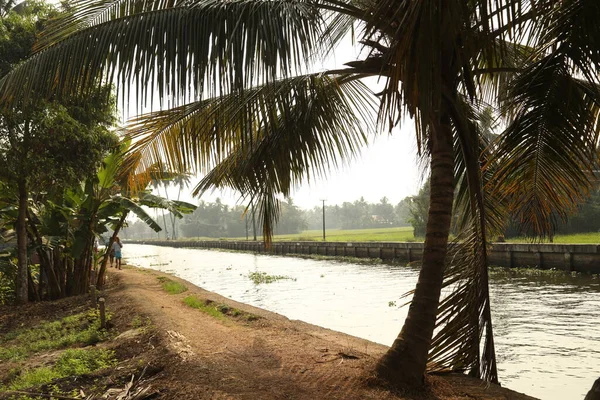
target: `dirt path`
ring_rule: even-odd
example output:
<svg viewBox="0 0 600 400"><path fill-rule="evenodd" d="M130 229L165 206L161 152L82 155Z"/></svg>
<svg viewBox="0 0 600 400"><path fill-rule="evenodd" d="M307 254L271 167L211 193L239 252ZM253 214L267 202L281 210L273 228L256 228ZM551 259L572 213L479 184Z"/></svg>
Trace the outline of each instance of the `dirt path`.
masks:
<svg viewBox="0 0 600 400"><path fill-rule="evenodd" d="M131 315L147 315L156 327L163 343L167 343L173 354L172 359L167 360L161 384L169 394L163 398L192 399L398 399L533 399L494 385L487 387L479 381L462 376L428 378L429 388L426 392L403 397L368 383L372 381L369 372L385 347L365 340L298 321L291 321L280 315L230 300L174 277L169 278L182 283L189 289L180 295L170 295L163 290L157 277L167 275L152 271L133 269L109 272L120 282L116 291L107 293L108 303L121 306L126 305ZM259 316L257 320L250 322L232 318L221 320L183 304L183 298L190 295L226 305Z"/></svg>

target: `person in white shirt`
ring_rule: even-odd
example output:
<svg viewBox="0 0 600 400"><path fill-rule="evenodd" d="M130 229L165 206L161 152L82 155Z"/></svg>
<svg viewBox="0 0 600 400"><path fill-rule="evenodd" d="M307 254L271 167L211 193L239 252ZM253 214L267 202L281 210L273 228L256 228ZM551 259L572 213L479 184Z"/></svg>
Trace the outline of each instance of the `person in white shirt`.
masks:
<svg viewBox="0 0 600 400"><path fill-rule="evenodd" d="M121 250L123 246L118 236L117 236L115 240L112 245L111 254L114 253L114 257L116 260L116 265L113 265L120 270L121 268L121 264L122 254ZM111 267L113 263L111 256Z"/></svg>

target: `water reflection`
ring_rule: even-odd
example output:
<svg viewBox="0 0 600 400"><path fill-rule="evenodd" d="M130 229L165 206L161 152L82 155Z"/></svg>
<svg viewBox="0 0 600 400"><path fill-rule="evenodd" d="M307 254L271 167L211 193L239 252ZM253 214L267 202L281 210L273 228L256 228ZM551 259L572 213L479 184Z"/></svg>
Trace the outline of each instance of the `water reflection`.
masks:
<svg viewBox="0 0 600 400"><path fill-rule="evenodd" d="M597 328L600 318L598 311L600 304L600 279L583 276L570 276L563 273L538 271L526 273L504 269L494 269L491 275L492 306L497 342L498 363L503 369L503 381L512 388L545 399L582 399L600 373L598 365L600 332Z"/></svg>
<svg viewBox="0 0 600 400"><path fill-rule="evenodd" d="M298 319L388 345L393 342L406 317L407 307L401 308L390 303L403 304L408 299L399 299L402 294L414 288L419 270L407 267L384 265L365 265L305 259L223 252L200 249L178 249L154 246L126 245L126 257L132 264L173 273L202 287L233 299L282 314L292 319ZM600 295L600 279L549 272L527 272L505 269L491 269L490 281L496 345L501 382L512 389L544 399L582 399L600 373L600 329ZM247 276L252 271L294 277L269 284L256 285Z"/></svg>

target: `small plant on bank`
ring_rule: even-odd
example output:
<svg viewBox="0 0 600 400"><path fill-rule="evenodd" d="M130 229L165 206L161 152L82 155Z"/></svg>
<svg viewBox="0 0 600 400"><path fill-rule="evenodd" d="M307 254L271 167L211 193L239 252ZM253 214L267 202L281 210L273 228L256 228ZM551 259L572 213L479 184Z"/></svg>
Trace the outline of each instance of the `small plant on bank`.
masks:
<svg viewBox="0 0 600 400"><path fill-rule="evenodd" d="M130 324L132 328L145 328L151 326L152 323L149 317L143 317L139 315L135 315Z"/></svg>
<svg viewBox="0 0 600 400"><path fill-rule="evenodd" d="M248 276L249 279L253 281L254 284L260 284L264 283L267 284L272 283L279 280L291 280L296 281L296 279L288 276L278 275L269 275L265 272L251 272Z"/></svg>
<svg viewBox="0 0 600 400"><path fill-rule="evenodd" d="M158 280L162 283L162 287L167 293L172 294L179 294L184 292L188 290L188 288L184 285L178 282L177 282L165 277L157 277Z"/></svg>
<svg viewBox="0 0 600 400"><path fill-rule="evenodd" d="M325 255L319 254L308 254L294 253L290 253L285 255L285 257L294 257L304 259L309 259L319 261L327 261L336 262L357 264L366 265L373 265L385 263L381 258L366 258L346 256ZM394 264L394 261L386 260L385 264Z"/></svg>
<svg viewBox="0 0 600 400"><path fill-rule="evenodd" d="M222 313L218 311L216 307L211 305L213 303L199 299L194 296L188 296L183 299L184 304L192 308L197 309L215 318L220 319L225 319Z"/></svg>
<svg viewBox="0 0 600 400"><path fill-rule="evenodd" d="M245 312L236 308L228 306L224 304L219 304L207 299L204 300L200 299L195 296L186 296L183 301L187 306L197 309L219 320L224 320L226 316L244 320L249 322L257 320L259 317L253 314Z"/></svg>
<svg viewBox="0 0 600 400"><path fill-rule="evenodd" d="M500 277L513 277L517 276L530 277L565 278L573 277L572 271L566 271L558 269L542 269L534 266L532 267L517 267L513 268L496 266L491 266L489 269L491 276ZM581 274L579 273L575 273L575 277Z"/></svg>

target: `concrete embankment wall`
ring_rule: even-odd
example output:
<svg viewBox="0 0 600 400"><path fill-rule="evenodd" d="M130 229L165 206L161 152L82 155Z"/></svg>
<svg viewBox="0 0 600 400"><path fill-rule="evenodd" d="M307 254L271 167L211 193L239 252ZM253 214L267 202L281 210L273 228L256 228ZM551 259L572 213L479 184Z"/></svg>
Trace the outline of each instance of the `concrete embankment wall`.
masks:
<svg viewBox="0 0 600 400"><path fill-rule="evenodd" d="M489 258L489 264L510 267L537 267L545 269L553 268L568 271L574 271L600 274L600 245L576 244L530 244L494 243L491 247ZM322 255L367 258L379 258L385 260L395 260L407 262L420 260L423 252L423 243L413 242L331 242L293 241L288 242L274 242L269 253L278 254L317 254ZM174 247L207 248L215 248L246 251L265 252L263 243L259 241L166 241L153 240L149 241L129 241L129 243L147 244Z"/></svg>

